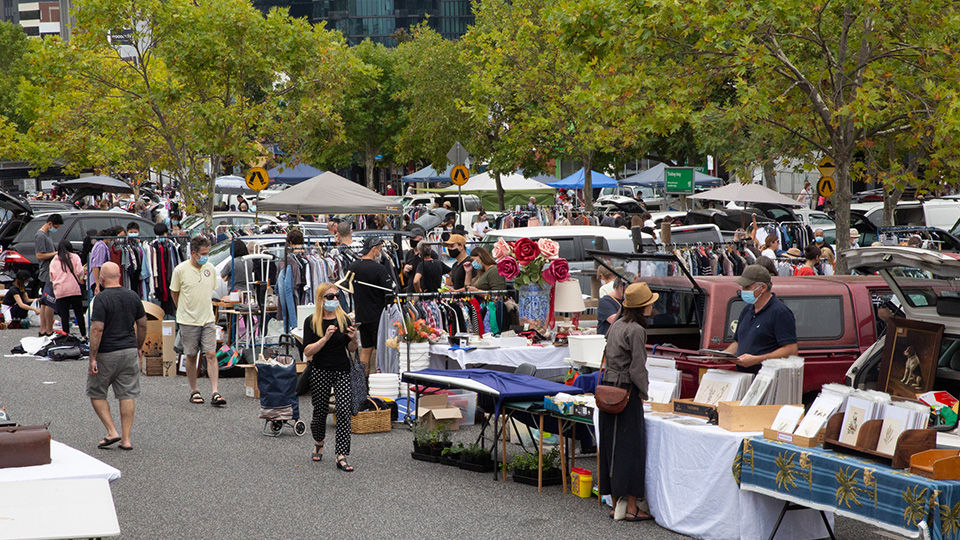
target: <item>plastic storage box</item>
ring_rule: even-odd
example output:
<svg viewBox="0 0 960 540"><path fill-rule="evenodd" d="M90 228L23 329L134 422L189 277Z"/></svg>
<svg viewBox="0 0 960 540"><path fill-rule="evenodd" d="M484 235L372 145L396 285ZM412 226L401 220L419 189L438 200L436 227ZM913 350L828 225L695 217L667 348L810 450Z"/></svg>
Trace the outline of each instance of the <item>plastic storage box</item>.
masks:
<svg viewBox="0 0 960 540"><path fill-rule="evenodd" d="M459 421L460 425L475 425L477 393L472 391L460 389L451 389L447 399L449 405L458 407L461 411L461 417Z"/></svg>
<svg viewBox="0 0 960 540"><path fill-rule="evenodd" d="M584 335L578 336L573 335L568 336L569 352L569 358L573 361L580 361L591 367L599 368L605 347L605 336L601 335Z"/></svg>

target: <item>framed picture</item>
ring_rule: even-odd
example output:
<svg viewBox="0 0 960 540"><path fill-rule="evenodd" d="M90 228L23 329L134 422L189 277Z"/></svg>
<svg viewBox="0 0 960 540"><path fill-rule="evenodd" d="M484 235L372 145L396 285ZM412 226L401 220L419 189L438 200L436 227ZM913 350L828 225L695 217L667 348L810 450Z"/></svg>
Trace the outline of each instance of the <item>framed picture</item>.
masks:
<svg viewBox="0 0 960 540"><path fill-rule="evenodd" d="M888 325L883 359L881 363L878 388L894 396L915 399L917 394L932 391L940 349L941 338L944 331L944 325L917 322L900 318L893 318Z"/></svg>

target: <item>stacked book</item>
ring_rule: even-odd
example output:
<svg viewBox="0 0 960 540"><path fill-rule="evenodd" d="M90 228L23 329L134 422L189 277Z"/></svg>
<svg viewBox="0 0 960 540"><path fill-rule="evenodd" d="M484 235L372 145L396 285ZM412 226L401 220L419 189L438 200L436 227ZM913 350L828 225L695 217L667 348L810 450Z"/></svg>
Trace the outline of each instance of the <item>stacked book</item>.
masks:
<svg viewBox="0 0 960 540"><path fill-rule="evenodd" d="M673 359L649 356L646 362L646 366L648 374L648 401L659 403L668 403L679 397L681 385L681 372L677 369Z"/></svg>
<svg viewBox="0 0 960 540"><path fill-rule="evenodd" d="M823 385L821 392L815 400L795 432L797 434L805 437L814 438L826 424L829 419L833 414L843 411L848 396L854 392L854 388L834 383Z"/></svg>
<svg viewBox="0 0 960 540"><path fill-rule="evenodd" d="M753 375L749 373L741 373L733 371L716 369L710 369L702 376L694 401L697 403L715 405L722 401L740 401L746 393L751 384Z"/></svg>
<svg viewBox="0 0 960 540"><path fill-rule="evenodd" d="M804 365L803 358L795 356L787 358L765 360L762 366L742 400L741 405L749 406L760 405L792 404L801 403Z"/></svg>

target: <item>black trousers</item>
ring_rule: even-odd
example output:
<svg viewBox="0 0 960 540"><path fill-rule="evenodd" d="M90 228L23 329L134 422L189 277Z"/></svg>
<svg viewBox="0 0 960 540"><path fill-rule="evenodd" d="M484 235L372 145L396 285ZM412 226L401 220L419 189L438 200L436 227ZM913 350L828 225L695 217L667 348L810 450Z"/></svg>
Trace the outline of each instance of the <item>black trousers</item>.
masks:
<svg viewBox="0 0 960 540"><path fill-rule="evenodd" d="M335 450L337 455L349 455L351 440L351 412L352 394L349 371L334 371L322 370L314 368L311 372L310 382L311 396L313 408L313 418L311 424L311 430L315 441L321 442L325 440L326 426L331 390L335 391L336 401L335 405L337 420L335 435Z"/></svg>
<svg viewBox="0 0 960 540"><path fill-rule="evenodd" d="M69 335L70 332L70 318L69 314L71 307L76 317L81 336L86 337L85 315L83 310L82 295L78 295L64 298L57 298L56 302L58 310L58 314L61 319L62 330Z"/></svg>

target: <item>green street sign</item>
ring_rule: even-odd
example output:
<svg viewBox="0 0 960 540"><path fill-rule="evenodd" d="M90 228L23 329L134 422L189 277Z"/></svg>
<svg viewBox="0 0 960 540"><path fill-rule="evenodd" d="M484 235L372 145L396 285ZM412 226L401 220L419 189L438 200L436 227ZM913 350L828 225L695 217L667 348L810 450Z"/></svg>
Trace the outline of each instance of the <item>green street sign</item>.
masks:
<svg viewBox="0 0 960 540"><path fill-rule="evenodd" d="M666 168L664 172L665 184L665 192L671 194L694 194L694 169L691 167L683 167L681 168Z"/></svg>

